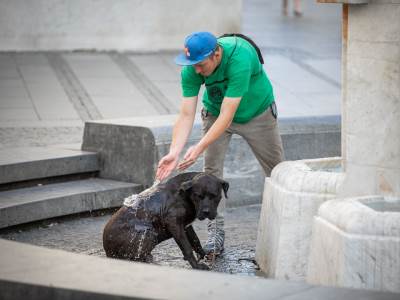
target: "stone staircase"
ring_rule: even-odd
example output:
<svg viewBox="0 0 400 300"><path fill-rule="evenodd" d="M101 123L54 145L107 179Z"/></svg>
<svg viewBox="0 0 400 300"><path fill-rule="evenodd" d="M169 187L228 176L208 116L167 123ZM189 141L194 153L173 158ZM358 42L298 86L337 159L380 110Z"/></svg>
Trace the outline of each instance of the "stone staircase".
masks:
<svg viewBox="0 0 400 300"><path fill-rule="evenodd" d="M70 149L52 147L38 148L24 148L4 149L0 150L0 228L66 215L106 208L121 206L124 198L132 193L136 193L142 190L142 185L138 184L99 178L100 163L97 153L82 151L70 147Z"/></svg>

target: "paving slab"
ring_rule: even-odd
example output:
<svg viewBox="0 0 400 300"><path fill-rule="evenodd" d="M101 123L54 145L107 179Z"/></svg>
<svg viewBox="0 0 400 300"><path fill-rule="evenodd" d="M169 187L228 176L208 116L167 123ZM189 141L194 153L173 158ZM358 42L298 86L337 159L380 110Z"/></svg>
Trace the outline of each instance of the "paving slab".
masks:
<svg viewBox="0 0 400 300"><path fill-rule="evenodd" d="M28 98L28 94L26 90L25 89L25 85L23 81L19 78L15 79L16 78L2 78L0 82L0 96L1 98L6 97L21 97Z"/></svg>
<svg viewBox="0 0 400 300"><path fill-rule="evenodd" d="M323 74L327 77L329 78L339 86L341 85L341 65L342 64L338 63L338 59L306 59L302 62L307 65L311 68Z"/></svg>
<svg viewBox="0 0 400 300"><path fill-rule="evenodd" d="M266 71L270 78L276 80L287 89L293 92L340 92L339 87L333 85L321 79L315 75L311 73L289 59L284 57L275 57L273 58L267 58L266 60L265 67Z"/></svg>
<svg viewBox="0 0 400 300"><path fill-rule="evenodd" d="M162 56L158 54L129 55L129 59L131 60L137 65L148 78L153 81L173 81L180 82L180 67L176 65L174 67L166 62L168 61L172 61L176 53ZM165 66L167 67L160 68L160 66Z"/></svg>
<svg viewBox="0 0 400 300"><path fill-rule="evenodd" d="M137 98L140 99L144 99L143 95L140 92L127 78L79 78L85 88L90 96L114 96L116 97L121 96L130 97L133 99Z"/></svg>
<svg viewBox="0 0 400 300"><path fill-rule="evenodd" d="M36 111L30 108L5 108L0 110L0 119L2 122L7 121L38 121L39 119L37 113L36 115ZM14 139L18 138L18 136L15 136Z"/></svg>
<svg viewBox="0 0 400 300"><path fill-rule="evenodd" d="M124 73L108 54L97 54L93 55L85 54L65 54L63 56L70 65L72 70L75 74L76 78L79 80L103 118L110 118L125 117L141 115L150 115L157 114L157 110L148 102L137 86L129 80Z"/></svg>
<svg viewBox="0 0 400 300"><path fill-rule="evenodd" d="M33 105L31 101L30 101L28 97L18 96L16 97L11 96L7 97L3 97L1 98L0 107L2 109L18 109L23 108L33 110Z"/></svg>
<svg viewBox="0 0 400 300"><path fill-rule="evenodd" d="M108 53L68 53L61 55L70 65L73 69L76 75L81 78L121 78L125 77L124 73L113 62L110 57Z"/></svg>

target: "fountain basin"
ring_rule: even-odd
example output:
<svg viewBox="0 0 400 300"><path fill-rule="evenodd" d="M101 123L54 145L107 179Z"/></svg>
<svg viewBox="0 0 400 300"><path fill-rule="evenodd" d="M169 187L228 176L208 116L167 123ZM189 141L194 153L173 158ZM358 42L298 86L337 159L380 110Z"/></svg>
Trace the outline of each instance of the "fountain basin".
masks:
<svg viewBox="0 0 400 300"><path fill-rule="evenodd" d="M396 292L400 292L400 199L377 196L366 196L353 198L337 199L325 203L321 206L313 224L313 233L311 245L310 260L307 278L308 282L318 284L371 289Z"/></svg>
<svg viewBox="0 0 400 300"><path fill-rule="evenodd" d="M319 206L326 201L335 198L344 178L344 174L341 171L341 158L337 157L283 162L274 168L270 178L266 178L256 246L256 259L262 271L269 277L280 279L305 280L306 278L312 228L313 217L317 214Z"/></svg>

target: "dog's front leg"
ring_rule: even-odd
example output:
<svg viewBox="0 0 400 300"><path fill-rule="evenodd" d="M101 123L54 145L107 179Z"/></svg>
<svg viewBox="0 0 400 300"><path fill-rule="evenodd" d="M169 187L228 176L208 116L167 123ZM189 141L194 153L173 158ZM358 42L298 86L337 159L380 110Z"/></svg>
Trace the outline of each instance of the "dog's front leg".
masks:
<svg viewBox="0 0 400 300"><path fill-rule="evenodd" d="M192 225L190 225L185 228L185 229L187 236L191 245L196 253L198 254L199 258L199 259L203 259L205 256L206 255L203 249L199 239L195 231L194 230Z"/></svg>
<svg viewBox="0 0 400 300"><path fill-rule="evenodd" d="M192 246L189 240L184 227L183 224L180 224L176 222L174 222L168 227L170 228L168 228L174 239L180 248L184 256L184 259L188 261L191 266L196 269L210 270L209 269L209 268L206 264L200 263L198 263L194 255L193 254Z"/></svg>

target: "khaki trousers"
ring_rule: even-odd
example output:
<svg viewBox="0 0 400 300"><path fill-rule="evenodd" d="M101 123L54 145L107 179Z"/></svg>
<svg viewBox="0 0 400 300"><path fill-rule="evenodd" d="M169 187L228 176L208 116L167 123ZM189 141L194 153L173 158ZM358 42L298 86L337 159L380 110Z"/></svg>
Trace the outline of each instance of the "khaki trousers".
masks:
<svg viewBox="0 0 400 300"><path fill-rule="evenodd" d="M270 176L272 170L277 164L283 160L283 149L278 127L278 122L272 114L269 107L266 111L245 124L233 123L230 126L219 138L206 149L204 156L204 172L212 174L223 179L223 165L226 152L233 134L238 134L248 143L252 151L262 167L266 176ZM217 118L203 109L202 113L203 127L203 135L207 132L214 123Z"/></svg>
<svg viewBox="0 0 400 300"><path fill-rule="evenodd" d="M272 169L283 160L283 150L282 141L279 132L278 124L269 107L267 110L247 123L243 124L236 123L232 123L228 129L213 143L206 149L204 156L204 172L223 178L223 168L225 155L233 134L239 134L249 145L256 158L262 167L266 176L270 176ZM218 214L216 220L210 222L214 225L208 225L223 229L224 220L223 217L227 200L223 197L218 207ZM202 112L203 128L203 135L207 132L214 123L217 118L209 113L203 108Z"/></svg>
<svg viewBox="0 0 400 300"><path fill-rule="evenodd" d="M204 172L212 174L223 179L223 168L225 155L233 134L237 134L243 137L249 145L252 151L262 167L266 176L270 176L272 170L277 164L283 160L283 149L277 121L273 115L269 107L266 111L245 124L233 123L230 126L219 138L206 149L204 156ZM206 245L210 243L215 250L216 241L221 240L223 248L225 234L224 229L224 213L226 205L226 198L223 196L218 207L218 213L215 219L208 222L208 239ZM203 135L207 132L214 123L217 118L209 113L203 108L202 112L203 128Z"/></svg>

